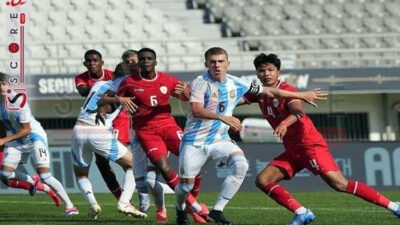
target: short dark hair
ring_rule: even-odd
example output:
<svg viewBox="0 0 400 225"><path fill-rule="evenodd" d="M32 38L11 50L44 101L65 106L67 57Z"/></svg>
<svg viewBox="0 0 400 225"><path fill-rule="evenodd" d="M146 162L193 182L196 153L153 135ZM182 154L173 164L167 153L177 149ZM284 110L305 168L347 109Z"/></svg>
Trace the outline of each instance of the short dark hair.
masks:
<svg viewBox="0 0 400 225"><path fill-rule="evenodd" d="M128 58L133 55L137 55L139 53L135 50L130 49L125 51L124 51L121 57L122 60L124 60Z"/></svg>
<svg viewBox="0 0 400 225"><path fill-rule="evenodd" d="M145 47L146 48L143 48L138 51L138 55L139 55L144 52L151 52L154 56L155 60L157 58L156 53L153 49Z"/></svg>
<svg viewBox="0 0 400 225"><path fill-rule="evenodd" d="M87 50L84 55L85 60L88 56L89 55L93 55L91 54L98 55L101 60L102 58L102 56L100 52L94 49L89 49L91 50Z"/></svg>
<svg viewBox="0 0 400 225"><path fill-rule="evenodd" d="M11 79L10 75L6 74L7 73L0 72L0 81L3 81L10 82L10 77Z"/></svg>
<svg viewBox="0 0 400 225"><path fill-rule="evenodd" d="M119 77L123 75L125 75L124 72L124 70L123 63L118 63L115 68L113 74L114 72L114 77Z"/></svg>
<svg viewBox="0 0 400 225"><path fill-rule="evenodd" d="M216 55L225 54L227 57L228 59L228 54L226 50L220 47L211 47L213 48L209 48L205 53L204 55L206 62L207 60L207 58L212 55Z"/></svg>
<svg viewBox="0 0 400 225"><path fill-rule="evenodd" d="M271 64L275 65L279 72L281 65L281 61L276 54L271 54L267 55L263 53L262 53L258 55L257 55L253 62L254 65L257 70L262 64L272 63Z"/></svg>

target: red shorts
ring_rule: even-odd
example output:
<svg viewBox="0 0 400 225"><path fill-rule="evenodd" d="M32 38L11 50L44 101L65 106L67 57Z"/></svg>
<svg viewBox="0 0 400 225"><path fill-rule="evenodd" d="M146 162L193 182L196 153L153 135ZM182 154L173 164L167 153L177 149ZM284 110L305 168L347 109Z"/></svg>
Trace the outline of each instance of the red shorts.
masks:
<svg viewBox="0 0 400 225"><path fill-rule="evenodd" d="M143 149L148 157L153 163L159 159L168 156L168 150L177 156L179 155L179 148L181 140L182 134L183 136L182 130L178 125L174 124L163 125L163 126L150 129L136 129L135 131L137 138Z"/></svg>
<svg viewBox="0 0 400 225"><path fill-rule="evenodd" d="M285 145L285 152L280 155L272 160L269 165L279 167L285 170L288 174L290 178L300 171L305 168L312 172L315 176L316 175L324 174L330 171L339 171L339 168L331 154L327 144L324 140L320 143L316 143L304 145L305 144L301 144Z"/></svg>
<svg viewBox="0 0 400 225"><path fill-rule="evenodd" d="M0 168L2 165L2 163L4 155L4 151L1 151L0 154Z"/></svg>
<svg viewBox="0 0 400 225"><path fill-rule="evenodd" d="M131 141L130 138L130 119L128 114L126 110L124 108L117 116L113 121L113 132L116 136L119 141L126 146L127 145L129 145Z"/></svg>

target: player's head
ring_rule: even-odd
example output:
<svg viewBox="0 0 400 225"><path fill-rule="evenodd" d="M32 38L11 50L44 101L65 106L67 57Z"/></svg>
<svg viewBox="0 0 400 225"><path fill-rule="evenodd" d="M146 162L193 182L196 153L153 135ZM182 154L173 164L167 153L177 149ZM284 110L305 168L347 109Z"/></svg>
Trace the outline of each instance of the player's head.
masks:
<svg viewBox="0 0 400 225"><path fill-rule="evenodd" d="M7 91L9 90L11 85L10 82L10 78L11 78L8 74L1 72L0 73L0 94L2 97L7 95Z"/></svg>
<svg viewBox="0 0 400 225"><path fill-rule="evenodd" d="M219 81L221 81L225 80L226 74L227 71L230 64L230 62L228 59L228 54L226 50L222 48L218 47L212 47L205 52L205 65L208 69L210 75L215 79Z"/></svg>
<svg viewBox="0 0 400 225"><path fill-rule="evenodd" d="M278 57L277 55L273 54L265 55L267 54L262 53L258 55L257 55L253 62L254 65L256 69L258 78L262 83L265 86L275 86L278 82L278 78L280 74L281 61Z"/></svg>
<svg viewBox="0 0 400 225"><path fill-rule="evenodd" d="M118 63L115 68L113 72L114 76L114 78L117 78L125 75L126 74L124 70L124 66L123 62L119 63Z"/></svg>
<svg viewBox="0 0 400 225"><path fill-rule="evenodd" d="M124 51L121 57L124 68L124 74L129 74L130 72L139 69L137 68L138 58L138 52L134 50L131 49L129 50Z"/></svg>
<svg viewBox="0 0 400 225"><path fill-rule="evenodd" d="M147 48L143 48L138 51L138 63L141 73L151 73L155 72L155 67L157 64L156 57L156 53L153 49Z"/></svg>
<svg viewBox="0 0 400 225"><path fill-rule="evenodd" d="M101 53L96 50L92 49L87 51L86 51L84 55L84 60L83 64L88 70L91 74L98 74L102 73L102 67L104 63Z"/></svg>

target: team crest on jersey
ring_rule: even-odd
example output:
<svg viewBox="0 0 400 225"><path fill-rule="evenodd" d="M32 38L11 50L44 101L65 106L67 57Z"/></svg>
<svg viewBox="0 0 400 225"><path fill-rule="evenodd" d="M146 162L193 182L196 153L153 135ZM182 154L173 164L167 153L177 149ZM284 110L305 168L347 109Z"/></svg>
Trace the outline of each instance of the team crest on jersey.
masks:
<svg viewBox="0 0 400 225"><path fill-rule="evenodd" d="M231 99L234 99L236 96L236 94L234 90L233 90L229 92L229 95Z"/></svg>
<svg viewBox="0 0 400 225"><path fill-rule="evenodd" d="M166 94L168 89L167 88L166 86L161 86L160 89L161 93Z"/></svg>
<svg viewBox="0 0 400 225"><path fill-rule="evenodd" d="M275 98L273 100L273 106L276 107L279 105L279 99Z"/></svg>

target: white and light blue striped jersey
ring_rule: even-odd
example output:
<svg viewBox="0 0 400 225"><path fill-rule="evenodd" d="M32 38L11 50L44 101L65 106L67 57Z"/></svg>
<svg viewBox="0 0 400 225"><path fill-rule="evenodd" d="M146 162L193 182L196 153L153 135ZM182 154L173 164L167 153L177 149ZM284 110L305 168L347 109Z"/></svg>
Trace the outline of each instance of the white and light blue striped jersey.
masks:
<svg viewBox="0 0 400 225"><path fill-rule="evenodd" d="M101 99L102 95L106 93L110 88L113 83L114 82L110 80L108 81L99 81L95 82L90 91L82 107L78 116L78 120L85 122L92 125L96 125L95 122L97 111L98 106L97 105L98 101ZM112 122L120 111L122 107L118 107L114 112L110 114L106 114L105 119L106 124L105 125L106 127L110 127L112 126ZM100 125L102 125L101 122Z"/></svg>
<svg viewBox="0 0 400 225"><path fill-rule="evenodd" d="M112 80L113 82L109 89L110 90L115 93L117 92L120 85L129 75L126 75L119 77Z"/></svg>
<svg viewBox="0 0 400 225"><path fill-rule="evenodd" d="M1 102L0 107L0 112L1 116L0 117L5 123L9 131L14 134L18 132L21 128L21 123L30 123L31 133L25 137L15 141L19 144L24 144L31 143L36 141L40 141L47 145L47 137L45 132L41 125L34 117L32 113L28 102L26 101L22 108L16 108L11 110L6 107L5 102ZM19 97L13 105L20 105L24 98ZM12 99L19 93L11 92L9 96Z"/></svg>
<svg viewBox="0 0 400 225"><path fill-rule="evenodd" d="M190 102L196 102L203 103L205 108L220 115L228 116L232 116L235 107L240 98L250 89L251 83L250 83L235 76L227 74L226 81L220 82L212 80L208 72L207 72L202 75L197 77L191 84L191 93ZM190 110L189 111L182 141L184 144L197 145L204 145L222 141L230 140L228 133L229 126L219 120L214 120L195 118Z"/></svg>

